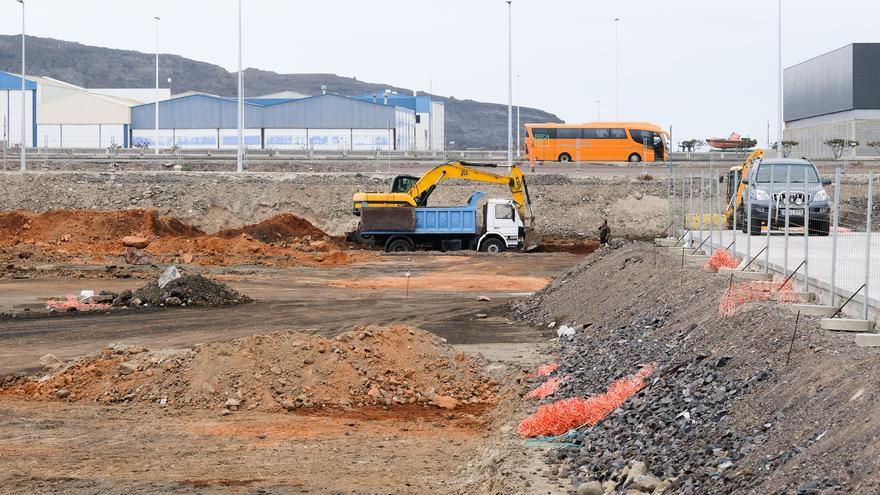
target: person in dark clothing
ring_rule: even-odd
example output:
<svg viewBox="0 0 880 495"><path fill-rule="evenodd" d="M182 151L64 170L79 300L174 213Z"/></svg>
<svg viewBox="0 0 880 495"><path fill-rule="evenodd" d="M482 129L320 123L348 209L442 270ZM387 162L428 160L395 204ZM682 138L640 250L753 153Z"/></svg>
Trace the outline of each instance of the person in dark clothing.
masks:
<svg viewBox="0 0 880 495"><path fill-rule="evenodd" d="M598 230L598 234L600 245L608 245L609 237L611 230L608 224L607 219L603 219L603 223Z"/></svg>

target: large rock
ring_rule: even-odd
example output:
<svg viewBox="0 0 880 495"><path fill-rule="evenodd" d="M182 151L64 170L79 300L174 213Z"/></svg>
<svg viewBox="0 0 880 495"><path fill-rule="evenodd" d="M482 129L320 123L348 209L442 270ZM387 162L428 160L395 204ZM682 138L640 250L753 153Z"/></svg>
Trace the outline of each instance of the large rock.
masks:
<svg viewBox="0 0 880 495"><path fill-rule="evenodd" d="M145 248L149 245L149 241L146 238L138 236L126 236L122 238L122 242L123 246L137 249L141 249Z"/></svg>
<svg viewBox="0 0 880 495"><path fill-rule="evenodd" d="M633 464L627 475L622 487L627 487L633 482L636 477L648 474L647 467L645 463L640 461L633 462Z"/></svg>
<svg viewBox="0 0 880 495"><path fill-rule="evenodd" d="M40 358L39 361L43 369L48 370L52 370L60 368L64 365L63 361L62 361L52 354L46 354Z"/></svg>
<svg viewBox="0 0 880 495"><path fill-rule="evenodd" d="M158 284L159 288L163 288L173 281L181 277L179 270L173 265L167 268L160 276L158 280Z"/></svg>
<svg viewBox="0 0 880 495"><path fill-rule="evenodd" d="M638 475L633 478L632 482L632 486L638 489L648 492L653 492L656 488L660 482L660 480L654 476L649 474L643 475Z"/></svg>
<svg viewBox="0 0 880 495"><path fill-rule="evenodd" d="M598 481L589 481L578 486L577 491L577 495L603 495L605 491L602 486Z"/></svg>

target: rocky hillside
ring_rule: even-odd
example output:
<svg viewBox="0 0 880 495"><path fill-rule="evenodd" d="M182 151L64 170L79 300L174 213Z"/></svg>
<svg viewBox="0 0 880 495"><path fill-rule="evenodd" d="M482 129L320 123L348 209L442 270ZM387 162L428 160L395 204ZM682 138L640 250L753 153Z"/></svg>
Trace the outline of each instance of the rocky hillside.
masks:
<svg viewBox="0 0 880 495"><path fill-rule="evenodd" d="M27 37L28 70L29 74L44 75L86 87L151 87L154 83L154 61L153 54L91 46L48 38ZM446 138L450 149L478 148L505 149L507 106L433 95L446 102ZM307 94L319 94L324 84L332 92L349 96L387 89L395 90L403 94L411 94L413 90L383 83L370 83L333 74L282 74L253 68L245 69L245 91L247 96L256 96L284 90L290 90ZM161 56L160 79L172 78L171 92L199 91L226 96L236 95L236 75L219 66L170 54ZM0 70L14 72L20 71L20 36L0 34ZM521 108L522 122L562 122L555 115L533 108Z"/></svg>

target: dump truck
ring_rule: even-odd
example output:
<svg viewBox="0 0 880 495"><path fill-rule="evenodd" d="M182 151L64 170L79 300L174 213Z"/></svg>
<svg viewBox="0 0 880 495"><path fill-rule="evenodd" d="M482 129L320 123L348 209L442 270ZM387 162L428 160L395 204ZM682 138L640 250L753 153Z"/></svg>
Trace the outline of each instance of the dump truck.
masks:
<svg viewBox="0 0 880 495"><path fill-rule="evenodd" d="M513 166L507 176L479 169L498 167L493 164L480 164L465 162L449 162L436 167L419 177L405 175L394 178L390 192L359 192L353 196L353 213L362 218L358 228L349 238L365 244L384 247L387 252L412 250L422 248L445 250L471 249L493 252L515 249L528 251L537 247L540 240L533 227L534 219L531 210L531 203L524 175L518 167ZM511 199L490 198L483 207L481 225L477 215L478 203L486 193L475 193L466 206L432 207L427 205L429 197L441 182L453 178L508 186L511 192Z"/></svg>
<svg viewBox="0 0 880 495"><path fill-rule="evenodd" d="M474 192L465 206L425 207L375 207L365 206L360 209L361 225L356 237L359 242L370 245L384 247L385 252L406 252L420 249L454 251L467 249L495 253L511 250L521 250L525 248L525 228L514 201L506 199L488 199L481 209L479 204L486 193ZM482 211L482 222L478 221L478 211Z"/></svg>

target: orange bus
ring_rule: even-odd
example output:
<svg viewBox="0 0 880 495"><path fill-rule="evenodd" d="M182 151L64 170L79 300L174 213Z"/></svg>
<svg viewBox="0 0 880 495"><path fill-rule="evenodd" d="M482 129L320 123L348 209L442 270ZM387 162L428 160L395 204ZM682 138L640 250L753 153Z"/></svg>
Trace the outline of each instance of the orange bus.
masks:
<svg viewBox="0 0 880 495"><path fill-rule="evenodd" d="M530 160L569 162L577 160L602 161L627 161L631 162L650 161L662 161L667 158L669 147L669 134L657 125L643 122L599 122L580 124L560 124L556 123L526 124L526 158Z"/></svg>

